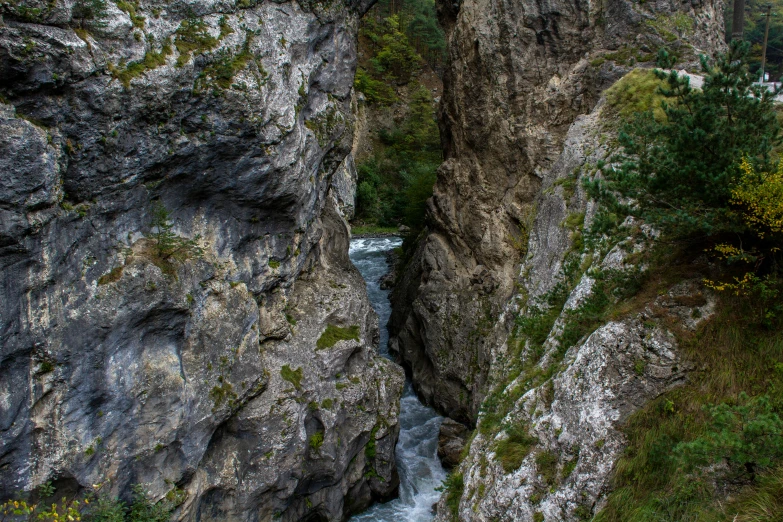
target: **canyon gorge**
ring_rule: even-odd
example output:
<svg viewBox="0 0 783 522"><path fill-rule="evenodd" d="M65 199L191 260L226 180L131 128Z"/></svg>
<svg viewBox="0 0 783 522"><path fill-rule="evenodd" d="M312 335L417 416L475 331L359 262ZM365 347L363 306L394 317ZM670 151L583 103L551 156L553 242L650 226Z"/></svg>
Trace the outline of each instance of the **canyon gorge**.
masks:
<svg viewBox="0 0 783 522"><path fill-rule="evenodd" d="M676 399L713 365L694 349L725 308L704 246L673 259L657 254L663 232L638 217L618 215L612 233L595 232L614 210L590 191L621 146L621 123L657 103L656 59L673 57L666 68L705 75L699 58L726 52L723 3L712 0L598 1L437 0L434 5L444 44L413 72L401 72L384 88L372 75L397 34L361 29L384 7L396 28L395 1L374 7L372 0L9 0L0 4L0 499L42 500L41 485L67 498L139 500L166 507L167 519L186 521L517 521L646 520L622 475L651 426L642 424L649 412L697 417L702 409ZM702 507L729 504L757 485L754 472L742 483L709 474ZM381 146L387 162L409 161L391 189L378 180ZM780 336L774 325L765 364L775 376ZM369 216L394 223L384 231L360 229ZM396 193L399 211L382 199ZM681 442L666 439L664 454Z"/></svg>

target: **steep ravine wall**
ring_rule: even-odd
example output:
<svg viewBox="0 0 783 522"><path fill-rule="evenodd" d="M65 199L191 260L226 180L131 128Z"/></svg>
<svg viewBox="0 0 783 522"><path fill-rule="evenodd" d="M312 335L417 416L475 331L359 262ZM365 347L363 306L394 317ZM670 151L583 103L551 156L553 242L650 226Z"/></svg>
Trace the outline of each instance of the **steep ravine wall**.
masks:
<svg viewBox="0 0 783 522"><path fill-rule="evenodd" d="M548 249L555 237L542 237L528 247L528 239L536 213L536 200L547 172L560 157L567 132L577 116L592 112L602 92L636 63L654 61L656 50L665 45L678 54L682 63L693 62L697 52L710 52L722 45L722 3L712 1L639 3L621 0L593 3L558 1L546 3L486 0L439 3L439 14L448 36L448 56L440 118L445 160L438 175L428 213L428 227L394 294L394 312L390 323L392 348L412 370L417 389L425 400L456 420L473 424L486 389L492 347L503 343L507 329L495 327L503 309L516 290L520 264L527 250ZM539 266L534 286L555 278L559 269L554 255L551 265Z"/></svg>
<svg viewBox="0 0 783 522"><path fill-rule="evenodd" d="M440 118L446 161L440 170L428 211L428 225L394 290L390 346L410 369L416 389L423 399L454 419L477 429L438 506L437 521L552 521L588 519L599 512L611 488L612 469L627 443L619 427L631 414L668 389L685 382L689 368L679 353L670 325L687 330L712 314L713 301L692 278L624 308L625 312L582 331L585 316L597 306L617 306L623 292L647 266L641 261L656 232L629 221L626 236L610 238L586 248L581 237L598 210L581 188L582 180L594 176L616 139L619 115L605 104L604 91L635 66L652 67L657 49L665 45L679 57L679 67L692 68L699 53L712 53L722 48L722 5L716 2L676 2L636 3L612 0L597 4L558 2L545 4L471 0L439 5L450 44ZM604 292L613 285L618 294Z"/></svg>
<svg viewBox="0 0 783 522"><path fill-rule="evenodd" d="M343 164L352 142L351 91L356 60L356 22L370 2L106 2L105 12L88 12L99 3L29 1L2 3L0 23L0 289L0 495L6 498L50 480L67 492L104 482L103 492L128 498L132 486L140 483L155 501L177 489L177 520L336 520L394 492L397 483L393 454L403 376L399 368L376 355L377 319L368 302L363 281L347 257L348 228L338 211L352 205L350 164ZM150 237L154 207L168 208L175 235L198 239L204 253L178 260L160 258ZM347 339L315 346L327 328L339 327Z"/></svg>

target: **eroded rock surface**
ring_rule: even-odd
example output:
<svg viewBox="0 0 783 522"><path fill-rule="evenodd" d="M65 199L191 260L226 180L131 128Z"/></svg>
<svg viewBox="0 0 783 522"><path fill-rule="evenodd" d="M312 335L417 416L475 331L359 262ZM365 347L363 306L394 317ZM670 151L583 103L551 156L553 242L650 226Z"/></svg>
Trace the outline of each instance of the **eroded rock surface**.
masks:
<svg viewBox="0 0 783 522"><path fill-rule="evenodd" d="M600 4L566 1L542 3L495 0L440 1L439 12L446 29L449 49L440 117L446 161L440 169L428 213L428 230L394 293L394 311L390 325L392 348L412 370L416 390L426 401L453 418L473 424L486 389L491 347L502 343L507 330L496 326L508 300L514 295L520 263L530 248L548 252L554 242L549 264L532 266L545 281L558 273L559 244L558 220L533 241L528 241L534 217L541 212L535 205L548 173L563 152L567 131L578 116L592 112L603 91L637 62L650 62L661 45L676 48L684 62L692 61L698 51L711 52L722 45L722 4L712 1L693 3L669 2L643 3L615 0Z"/></svg>
<svg viewBox="0 0 783 522"><path fill-rule="evenodd" d="M451 511L445 495L439 502L437 520L483 521L510 520L574 521L587 519L599 512L611 488L612 471L627 444L621 428L629 416L666 391L685 382L692 365L681 357L671 325L691 331L714 313L714 299L704 291L700 278L686 280L653 297L642 298L626 312L575 337L566 332L578 331L593 298L615 280L619 294L608 293L609 306L622 304L622 294L646 269L639 255L650 248L658 233L648 226L628 220L623 228L628 237L601 239L593 249L578 245L596 214L596 204L587 198L581 180L595 176L597 161L606 159L616 126L609 125L617 115L601 101L589 115L577 117L566 136L562 154L545 174L537 201L537 213L530 229L529 249L518 276L518 292L510 299L499 320L511 334L490 349L489 396L479 416L479 424L464 461L457 467L464 484L456 511ZM553 305L558 307L548 326L540 348L531 338L528 324L515 321L520 317L536 317ZM561 301L551 296L564 293Z"/></svg>
<svg viewBox="0 0 783 522"><path fill-rule="evenodd" d="M403 375L399 368L376 355L377 319L368 302L361 277L347 259L348 229L339 214L351 215L353 173L347 156L352 142L351 92L356 55L356 25L369 2L148 2L108 4L105 12L85 15L83 3L31 2L3 3L0 30L0 257L2 272L0 308L0 495L7 497L53 478L74 489L111 479L110 492L127 498L133 484L141 484L156 501L175 488L183 500L175 515L180 520L298 520L310 517L335 521L396 489L393 453ZM174 235L197 239L204 253L162 255L152 235L153 210L163 205L169 212ZM350 332L349 339L315 346L329 326Z"/></svg>

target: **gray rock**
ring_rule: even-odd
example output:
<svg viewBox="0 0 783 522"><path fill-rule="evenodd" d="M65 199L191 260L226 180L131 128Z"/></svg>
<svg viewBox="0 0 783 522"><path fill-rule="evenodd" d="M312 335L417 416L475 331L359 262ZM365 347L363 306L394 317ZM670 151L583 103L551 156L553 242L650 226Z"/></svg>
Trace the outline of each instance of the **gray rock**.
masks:
<svg viewBox="0 0 783 522"><path fill-rule="evenodd" d="M438 456L444 466L449 469L459 465L464 448L470 433L468 427L451 419L447 418L441 423L438 440Z"/></svg>
<svg viewBox="0 0 783 522"><path fill-rule="evenodd" d="M479 430L471 441L466 459L458 466L466 485L458 507L460 521L529 520L540 517L547 521L578 521L585 514L599 512L611 487L612 472L627 443L620 428L629 416L662 393L685 382L692 365L681 357L673 334L667 329L669 324L679 324L691 330L714 313L714 300L695 279L674 286L664 295L653 298L642 311L602 325L572 346L560 346L563 329L571 314L593 294L596 280L587 268L569 294L530 372L544 374L554 366L552 377L537 385L526 385L530 373L524 372L514 379L509 378L510 363L517 357L525 364L532 356L527 345L520 345L521 355L515 352L519 338L510 337L491 347L488 383L502 396L510 394L516 399L507 410L485 412L503 416L499 425L526 429L535 442L516 470L504 470L498 454L498 443L508 436L505 429ZM519 293L509 300L499 322L526 312L532 306L541 305L539 298L553 289L563 277L562 269L577 234L585 230L570 230L563 224L568 216L585 213L585 228L596 211L581 188L581 179L592 175L596 161L606 158L605 144L613 131L602 101L591 114L577 118L566 135L563 153L544 176L537 202L538 211L531 225L528 252L519 272ZM647 248L656 235L650 230L635 241L630 238L583 253L577 261L600 270L637 271L629 254ZM445 497L440 499L436 521L452 520ZM541 472L537 459L545 452L552 461L549 479Z"/></svg>
<svg viewBox="0 0 783 522"><path fill-rule="evenodd" d="M515 297L520 264L532 252L540 262L525 265L535 272L532 294L543 290L557 274L563 248L568 249L567 232L559 229L568 201L542 201L541 195L556 179L547 174L558 162L579 164L561 155L586 155L566 145L567 133L578 117L593 111L603 91L640 59L652 60L652 52L666 43L665 36L675 33L685 67L694 62L699 52L711 52L722 47L722 3L711 1L695 3L660 2L642 4L624 0L613 0L603 6L560 0L544 4L526 1L511 4L494 0L466 0L456 3L439 1L439 12L447 34L449 50L440 115L446 159L439 172L432 199L428 203L428 228L393 295L394 310L390 324L391 347L411 370L417 391L427 403L457 420L473 423L487 388L492 348L503 344L509 327L503 318L507 303ZM673 25L678 15L694 21L692 27L682 32ZM548 226L533 231L532 219L549 221Z"/></svg>
<svg viewBox="0 0 783 522"><path fill-rule="evenodd" d="M0 310L0 495L3 499L57 477L62 486L75 490L108 480L107 493L128 499L133 485L141 483L155 501L177 488L183 501L176 513L177 520L337 520L395 492L394 454L403 371L375 353L379 329L361 278L347 257L348 228L344 221L352 191L347 157L352 141L351 91L356 60L356 22L370 2L266 2L138 3L134 18L110 2L103 20L73 20L73 4L29 2L40 11L20 11L17 4L3 4L0 27L0 269L2 276ZM197 240L204 254L162 258L149 236L156 201L169 209L175 235ZM328 325L357 329L357 338L318 350L316 343Z"/></svg>

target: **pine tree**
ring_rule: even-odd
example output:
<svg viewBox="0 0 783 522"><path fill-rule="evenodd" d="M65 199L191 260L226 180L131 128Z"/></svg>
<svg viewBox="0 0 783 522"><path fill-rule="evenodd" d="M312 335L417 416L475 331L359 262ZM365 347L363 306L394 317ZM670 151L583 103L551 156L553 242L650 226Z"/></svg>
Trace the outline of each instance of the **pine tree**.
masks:
<svg viewBox="0 0 783 522"><path fill-rule="evenodd" d="M155 248L155 254L161 259L165 261L172 259L181 260L191 257L199 257L204 253L198 244L200 236L190 239L184 238L179 236L173 232L173 224L170 220L170 213L162 203L159 202L153 207L151 225L151 232L148 237L151 239Z"/></svg>
<svg viewBox="0 0 783 522"><path fill-rule="evenodd" d="M702 90L691 88L688 76L655 71L667 85L661 92L665 98L662 107L666 117L659 122L650 111L637 115L633 121L623 126L619 136L622 153L614 157L610 166L602 170L606 180L587 184L590 193L610 206L619 215L634 215L654 224L672 236L681 238L743 231L744 225L731 211L732 188L741 177L740 160L744 157L758 171L769 171L773 165L771 154L773 148L781 144L781 129L773 105L773 93L754 84L746 63L749 45L744 42L732 42L729 52L717 57L713 65L703 56L700 62L705 76ZM629 198L633 204L621 204Z"/></svg>

